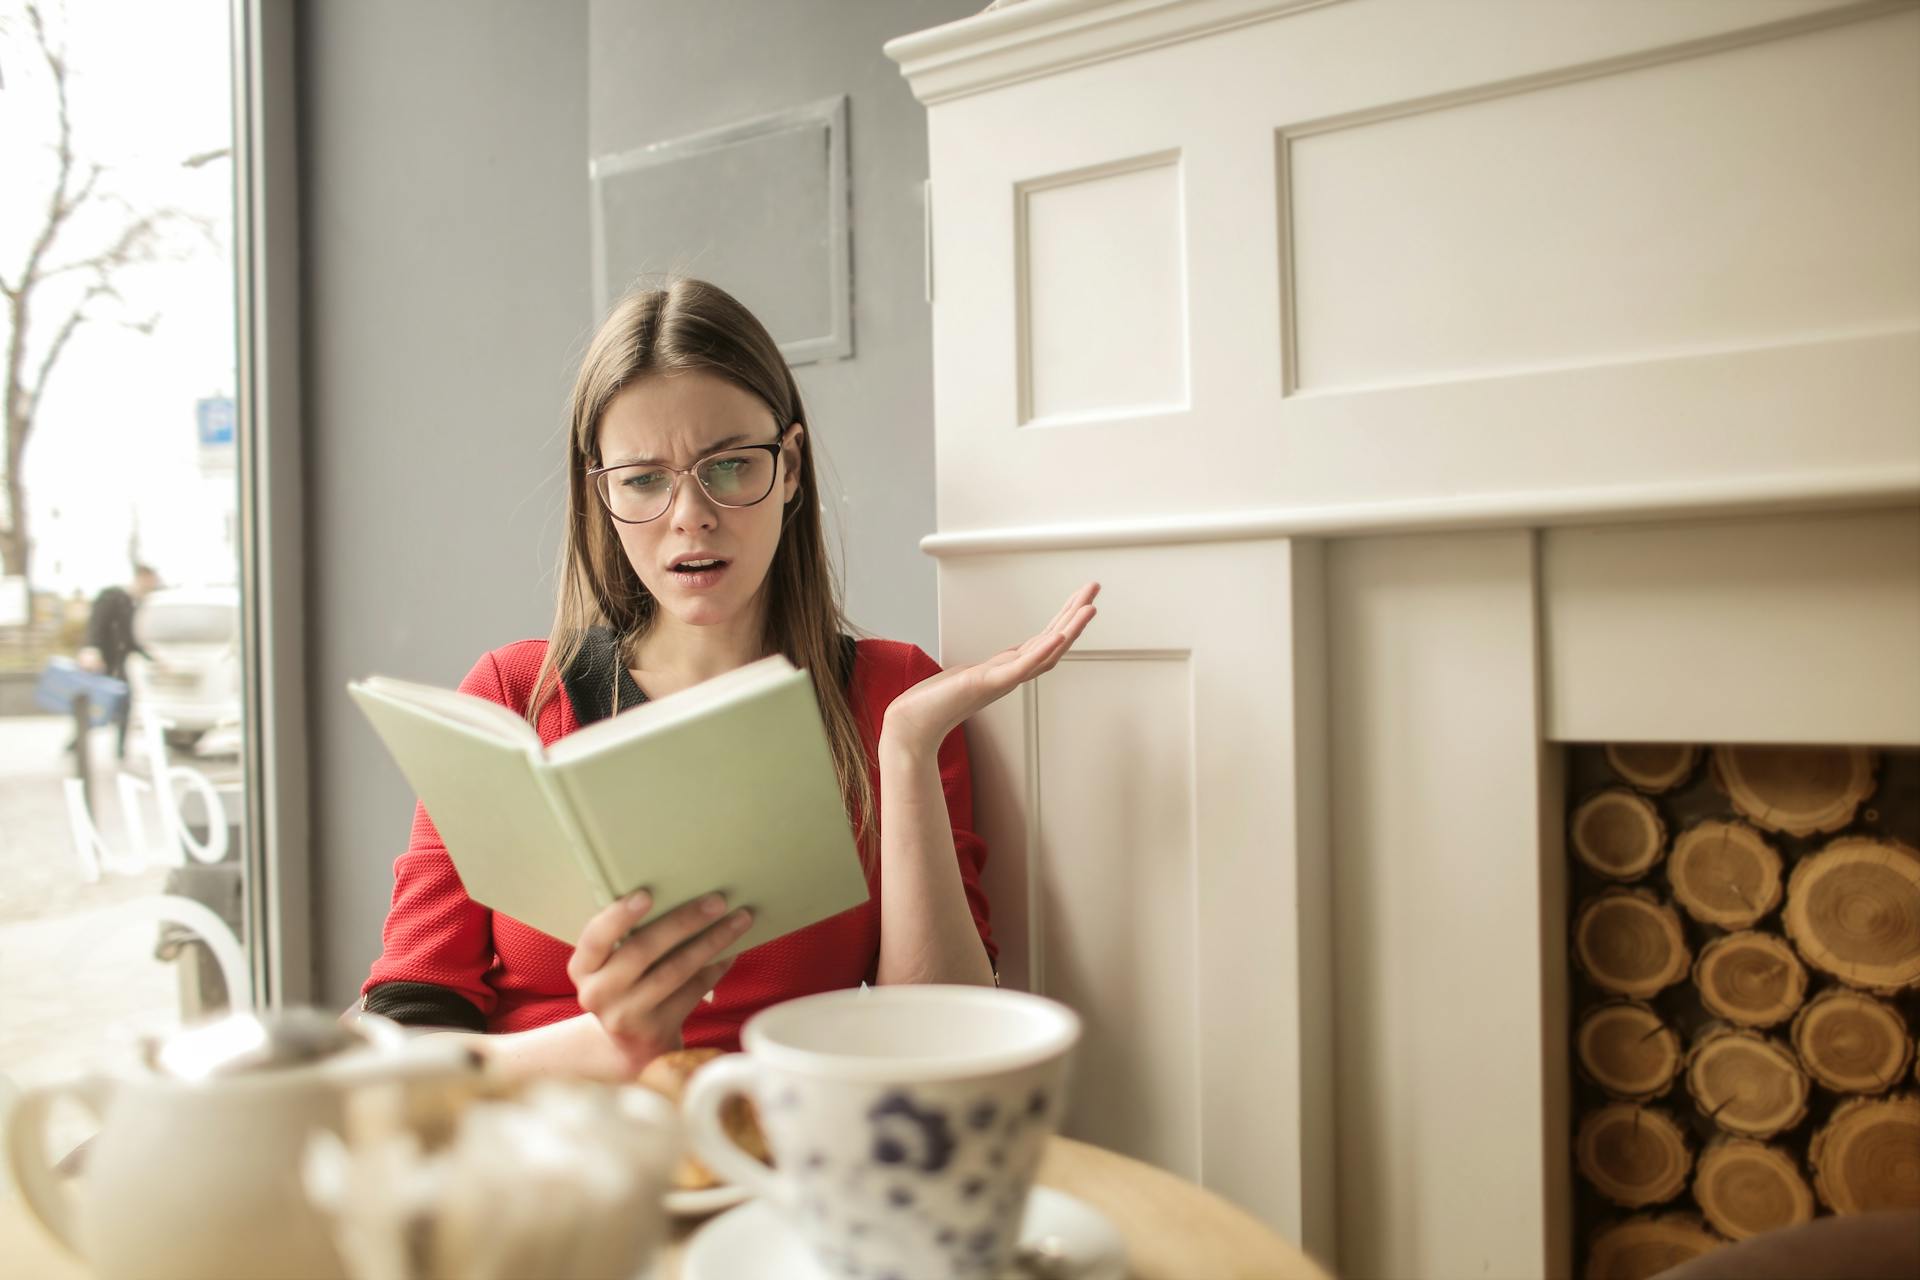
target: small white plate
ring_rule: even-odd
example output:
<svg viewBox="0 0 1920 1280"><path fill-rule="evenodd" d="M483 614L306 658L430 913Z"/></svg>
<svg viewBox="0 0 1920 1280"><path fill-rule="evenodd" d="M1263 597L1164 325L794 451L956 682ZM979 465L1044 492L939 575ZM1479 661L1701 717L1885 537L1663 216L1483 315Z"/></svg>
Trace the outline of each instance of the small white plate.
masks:
<svg viewBox="0 0 1920 1280"><path fill-rule="evenodd" d="M749 1199L752 1193L746 1188L735 1184L724 1184L710 1188L694 1189L676 1189L667 1192L663 1198L664 1205L669 1214L679 1217L703 1217L734 1207Z"/></svg>
<svg viewBox="0 0 1920 1280"><path fill-rule="evenodd" d="M756 1200L728 1212L700 1229L691 1240L681 1262L682 1280L832 1280L815 1261L805 1244L769 1204ZM1125 1246L1116 1229L1103 1215L1079 1199L1050 1188L1036 1186L1031 1190L1020 1236L1021 1245L1041 1248L1062 1280L1126 1280L1127 1272Z"/></svg>

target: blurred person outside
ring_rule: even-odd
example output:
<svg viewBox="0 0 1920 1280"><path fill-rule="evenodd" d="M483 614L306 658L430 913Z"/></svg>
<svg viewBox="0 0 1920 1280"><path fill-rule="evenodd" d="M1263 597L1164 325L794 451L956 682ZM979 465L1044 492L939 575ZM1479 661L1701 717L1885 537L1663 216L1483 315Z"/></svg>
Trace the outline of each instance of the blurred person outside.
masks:
<svg viewBox="0 0 1920 1280"><path fill-rule="evenodd" d="M159 574L148 565L135 565L132 582L129 587L110 586L102 590L93 602L87 626L86 643L76 658L82 669L126 682L128 658L135 652L145 653L134 636L134 617L140 601L161 585ZM121 701L116 719L116 757L124 760L132 697L130 691ZM79 742L77 737L70 747L78 750Z"/></svg>

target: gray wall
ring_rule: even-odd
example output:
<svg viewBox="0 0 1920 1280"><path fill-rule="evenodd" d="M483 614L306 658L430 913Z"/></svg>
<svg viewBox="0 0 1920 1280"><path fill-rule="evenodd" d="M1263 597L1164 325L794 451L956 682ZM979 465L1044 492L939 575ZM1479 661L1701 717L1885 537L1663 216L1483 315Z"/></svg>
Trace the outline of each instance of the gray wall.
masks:
<svg viewBox="0 0 1920 1280"><path fill-rule="evenodd" d="M857 624L935 648L935 573L915 544L934 527L929 310L921 292L925 115L880 47L887 38L971 15L983 0L593 0L587 4L528 0L332 0L300 7L308 598L316 987L324 1003L350 1000L378 949L394 857L404 846L411 803L404 782L341 691L347 679L374 672L452 684L485 649L548 630L562 498L558 474L565 393L591 323L587 159L844 93L850 97L855 357L798 371L829 473L829 506L844 537L847 602ZM682 250L662 245L663 266Z"/></svg>
<svg viewBox="0 0 1920 1280"><path fill-rule="evenodd" d="M854 357L802 366L796 371L825 469L829 527L843 553L845 600L856 625L938 652L934 566L916 544L935 529L930 308L924 298L923 188L928 168L925 112L881 47L889 38L977 14L986 0L726 0L696 5L673 0L592 0L589 51L589 155L616 154L842 94L849 96ZM699 268L694 246L661 244L656 262L661 269ZM715 280L750 303L755 282Z"/></svg>
<svg viewBox="0 0 1920 1280"><path fill-rule="evenodd" d="M299 7L307 544L308 685L317 993L335 1006L352 998L378 948L395 855L405 847L412 802L404 781L342 691L346 680L376 672L452 685L485 649L548 631L560 521L562 425L571 369L591 321L585 180L587 8L535 0L329 0Z"/></svg>

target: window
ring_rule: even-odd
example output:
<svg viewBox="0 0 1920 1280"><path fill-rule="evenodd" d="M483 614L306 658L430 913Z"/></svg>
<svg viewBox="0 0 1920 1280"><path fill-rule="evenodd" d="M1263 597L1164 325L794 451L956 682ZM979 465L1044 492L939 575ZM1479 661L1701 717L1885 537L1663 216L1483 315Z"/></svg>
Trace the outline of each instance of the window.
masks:
<svg viewBox="0 0 1920 1280"><path fill-rule="evenodd" d="M0 0L0 68L8 127L0 142L0 282L31 299L19 373L30 394L5 425L19 451L0 508L0 962L13 977L0 1042L0 1073L25 1086L126 1062L130 1041L256 998L260 986L259 757L251 738L260 678L246 621L261 568L249 564L246 470L249 384L238 358L248 328L236 314L236 251L254 207L243 193L249 129L235 129L235 66L246 68L255 4L201 0L155 5L125 0L35 6Z"/></svg>

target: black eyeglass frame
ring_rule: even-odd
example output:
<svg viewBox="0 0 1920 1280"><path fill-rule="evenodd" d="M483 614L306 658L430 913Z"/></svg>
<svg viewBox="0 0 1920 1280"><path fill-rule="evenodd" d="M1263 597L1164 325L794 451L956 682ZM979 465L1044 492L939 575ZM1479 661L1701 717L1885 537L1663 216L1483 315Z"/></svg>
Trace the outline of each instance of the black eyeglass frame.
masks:
<svg viewBox="0 0 1920 1280"><path fill-rule="evenodd" d="M782 432L781 438L766 444L732 446L703 455L687 468L679 468L663 463L628 463L592 468L586 472L586 478L609 516L618 522L631 525L650 523L661 518L671 511L681 477L691 475L705 496L719 506L729 509L746 509L765 501L779 482L780 456L784 448L786 432ZM697 473L702 465L722 455L752 450L763 450L771 453L774 467L767 491L750 502L738 504L724 501L713 493ZM643 520L631 520L620 516L615 512L602 477L613 472L633 468L643 468L670 472L672 477L665 501L659 513Z"/></svg>

